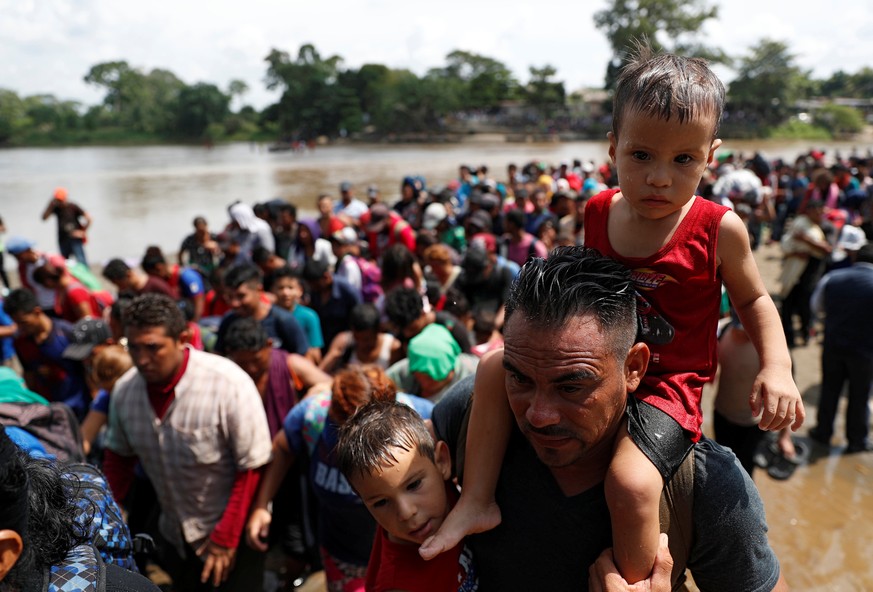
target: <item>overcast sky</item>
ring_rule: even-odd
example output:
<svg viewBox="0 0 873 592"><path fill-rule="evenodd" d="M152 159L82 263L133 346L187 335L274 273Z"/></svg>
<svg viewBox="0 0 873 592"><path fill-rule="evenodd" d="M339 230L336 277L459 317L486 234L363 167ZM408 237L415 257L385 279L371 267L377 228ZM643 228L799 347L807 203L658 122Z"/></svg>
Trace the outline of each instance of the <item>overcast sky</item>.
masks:
<svg viewBox="0 0 873 592"><path fill-rule="evenodd" d="M554 65L569 91L586 86L601 87L610 50L604 35L593 26L593 13L607 4L605 0L555 0L524 4L494 0L309 0L149 0L142 2L111 0L0 0L0 85L25 96L44 92L90 105L100 102L104 94L81 80L93 64L122 59L142 70L168 68L186 83L211 82L226 90L230 79L243 79L251 88L244 101L261 108L277 99L264 85L265 57L273 47L295 55L301 43L313 43L323 56L340 54L348 68L376 62L395 68L408 68L419 74L445 63L445 55L455 49L469 50L504 62L522 82L527 80L529 66ZM745 55L749 47L765 37L787 42L801 66L821 79L840 69L852 73L873 64L873 15L868 0L832 0L816 4L794 0L716 0L721 17L706 26L709 42L733 55ZM721 69L718 73L728 82L734 73Z"/></svg>

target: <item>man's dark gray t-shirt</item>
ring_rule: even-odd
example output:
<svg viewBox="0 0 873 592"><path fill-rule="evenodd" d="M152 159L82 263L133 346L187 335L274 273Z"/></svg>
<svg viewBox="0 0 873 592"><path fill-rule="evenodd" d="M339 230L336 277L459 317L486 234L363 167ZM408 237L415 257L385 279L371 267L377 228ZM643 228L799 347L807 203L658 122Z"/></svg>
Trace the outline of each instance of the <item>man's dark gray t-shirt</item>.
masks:
<svg viewBox="0 0 873 592"><path fill-rule="evenodd" d="M518 430L514 429L503 465L496 496L503 520L500 526L489 532L469 537L468 544L472 551L482 591L540 590L561 591L587 590L588 568L605 548L612 546L610 520L602 483L576 496L565 496L551 474ZM704 437L694 448L693 544L687 563L701 591L771 591L780 576L779 564L767 540L767 531L762 504L756 488L730 451ZM469 378L455 386L434 409L432 418L438 439L446 441L454 454L473 380Z"/></svg>

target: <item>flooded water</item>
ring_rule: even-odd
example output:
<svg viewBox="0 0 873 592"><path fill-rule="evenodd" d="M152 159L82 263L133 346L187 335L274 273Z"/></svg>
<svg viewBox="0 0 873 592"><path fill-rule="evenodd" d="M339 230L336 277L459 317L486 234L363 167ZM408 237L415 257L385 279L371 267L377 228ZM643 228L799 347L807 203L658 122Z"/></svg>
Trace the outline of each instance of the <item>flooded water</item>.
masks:
<svg viewBox="0 0 873 592"><path fill-rule="evenodd" d="M535 159L553 163L576 158L601 162L607 159L607 142L591 142L536 144L512 144L482 141L451 145L358 145L321 147L310 153L268 153L263 146L244 144L223 145L213 148L177 146L121 147L91 147L0 150L0 213L10 234L36 239L41 249L56 249L54 220L40 221L41 213L56 186L67 187L71 199L86 209L94 219L87 250L92 261L101 262L115 256L138 257L147 245L157 244L169 252L175 251L197 215L205 216L214 230L227 222L226 206L237 199L250 203L280 197L297 204L304 212L314 211L316 196L323 191L336 194L338 184L345 179L355 183L360 196L365 194L367 184L376 183L388 202L398 197L400 181L404 175L424 175L431 186L440 186L456 176L459 163L487 164L496 178L503 179L508 162L524 163ZM725 149L750 152L759 147L770 157L794 158L799 153L817 146L807 142L754 144L727 142ZM855 147L851 144L828 144L827 149L847 153ZM870 147L858 146L864 152Z"/></svg>
<svg viewBox="0 0 873 592"><path fill-rule="evenodd" d="M204 215L215 230L227 222L226 206L236 199L251 203L279 196L295 203L305 212L313 212L315 197L322 192L336 193L338 184L345 179L355 183L361 196L369 183L378 183L387 202L397 197L401 177L410 174L424 175L430 185L440 186L455 176L459 163L488 164L496 178L503 179L507 163L540 160L552 163L577 158L599 162L607 158L607 143L519 144L472 142L458 145L373 146L327 146L306 154L269 153L261 147L241 143L213 148L164 146L129 148L14 149L0 151L0 211L9 235L21 235L37 240L41 249L56 250L55 220L41 221L40 216L55 186L66 186L72 199L89 211L94 220L87 247L91 261L100 263L114 256L139 257L148 244L157 244L169 252L175 251L197 215ZM771 539L791 588L802 591L873 590L873 454L841 456L838 448L796 471L789 481L775 481L759 470L755 477L765 503ZM820 377L818 344L795 349L796 378L808 408L808 420L802 434L813 424ZM724 149L749 153L759 148L769 158L793 159L800 153L823 145L804 142L780 143L726 143ZM778 248L766 247L758 253L762 273L772 292L778 272ZM831 143L823 147L829 152L865 152L873 146Z"/></svg>

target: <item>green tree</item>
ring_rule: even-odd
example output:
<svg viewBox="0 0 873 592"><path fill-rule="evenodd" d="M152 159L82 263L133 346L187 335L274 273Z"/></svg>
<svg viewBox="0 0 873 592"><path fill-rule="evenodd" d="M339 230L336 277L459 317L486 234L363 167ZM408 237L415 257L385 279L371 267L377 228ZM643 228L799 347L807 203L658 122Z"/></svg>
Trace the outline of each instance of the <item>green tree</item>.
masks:
<svg viewBox="0 0 873 592"><path fill-rule="evenodd" d="M815 112L814 121L815 124L828 130L837 136L855 134L861 132L865 126L863 115L855 108L843 105L829 104L819 109Z"/></svg>
<svg viewBox="0 0 873 592"><path fill-rule="evenodd" d="M32 126L42 132L53 132L78 129L83 124L79 113L80 103L73 101L60 101L53 95L35 95L25 98L24 103L26 112Z"/></svg>
<svg viewBox="0 0 873 592"><path fill-rule="evenodd" d="M0 89L0 144L7 143L14 137L16 133L30 125L30 121L27 117L25 105L21 98L14 91L6 89Z"/></svg>
<svg viewBox="0 0 873 592"><path fill-rule="evenodd" d="M343 118L337 108L346 109L350 99L347 87L338 96L334 94L342 60L339 56L323 58L312 44L305 44L300 47L296 59L292 60L287 52L273 49L265 59L268 63L266 81L268 90L283 89L282 95L278 104L278 122L283 132L298 134L306 138L322 135L334 135L339 132Z"/></svg>
<svg viewBox="0 0 873 592"><path fill-rule="evenodd" d="M793 112L796 101L809 95L810 81L809 73L794 64L795 57L784 42L764 39L750 49L750 54L741 59L737 77L729 84L726 127L765 128L775 127L787 120Z"/></svg>
<svg viewBox="0 0 873 592"><path fill-rule="evenodd" d="M84 79L87 83L106 88L104 103L112 114L114 123L130 131L153 133L171 133L176 118L173 111L179 91L186 85L171 72L163 69L154 69L146 74L132 67L125 61L115 61L98 64L92 67Z"/></svg>
<svg viewBox="0 0 873 592"><path fill-rule="evenodd" d="M121 114L126 102L127 96L131 91L137 80L141 75L130 67L126 61L111 61L94 65L84 77L86 83L105 88L107 94L103 102L117 114Z"/></svg>
<svg viewBox="0 0 873 592"><path fill-rule="evenodd" d="M501 62L492 58L471 52L460 50L454 50L446 56L447 64L445 68L447 76L462 81L465 92L462 98L464 109L494 109L499 108L501 102L514 96L518 83L512 75L511 71Z"/></svg>
<svg viewBox="0 0 873 592"><path fill-rule="evenodd" d="M544 119L548 119L559 109L564 106L566 95L563 82L552 81L557 72L555 68L549 65L538 68L533 66L529 67L530 80L524 91L524 99L526 104L536 109Z"/></svg>
<svg viewBox="0 0 873 592"><path fill-rule="evenodd" d="M249 87L247 83L238 79L234 79L229 82L227 94L229 95L232 101L235 99L239 98L241 104L244 95L248 93Z"/></svg>
<svg viewBox="0 0 873 592"><path fill-rule="evenodd" d="M611 90L622 67L629 61L635 41L647 40L655 51L666 51L682 55L701 57L717 62L725 62L729 60L722 50L707 46L701 41L703 24L708 20L717 18L718 8L706 0L611 0L606 8L594 14L594 25L604 32L611 46L613 56L607 66L605 87Z"/></svg>
<svg viewBox="0 0 873 592"><path fill-rule="evenodd" d="M203 138L212 124L223 124L229 114L230 97L213 84L198 83L193 85L184 87L179 91L176 109L176 132L188 138Z"/></svg>

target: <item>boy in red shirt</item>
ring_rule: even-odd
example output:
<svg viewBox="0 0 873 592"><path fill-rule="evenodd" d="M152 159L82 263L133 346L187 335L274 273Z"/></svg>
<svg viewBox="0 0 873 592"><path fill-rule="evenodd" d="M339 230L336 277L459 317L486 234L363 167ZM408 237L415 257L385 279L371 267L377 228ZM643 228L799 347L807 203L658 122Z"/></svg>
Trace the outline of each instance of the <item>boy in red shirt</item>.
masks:
<svg viewBox="0 0 873 592"><path fill-rule="evenodd" d="M451 475L451 461L448 447L444 441L434 442L423 420L412 408L399 402L374 400L358 410L342 428L336 450L338 466L364 503L379 525L367 569L366 588L368 592L395 590L419 592L475 591L478 586L469 551L462 542L432 561L423 561L418 552L418 546L438 529L458 498L457 490L449 480Z"/></svg>

